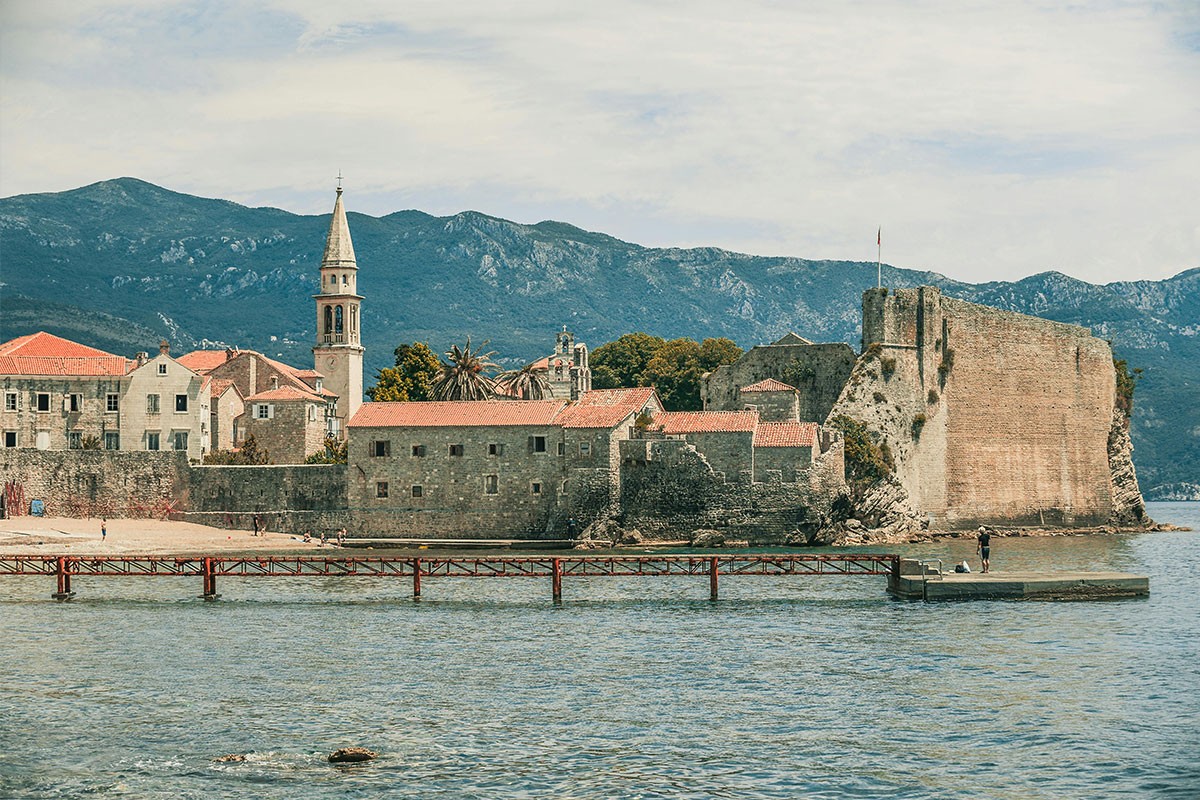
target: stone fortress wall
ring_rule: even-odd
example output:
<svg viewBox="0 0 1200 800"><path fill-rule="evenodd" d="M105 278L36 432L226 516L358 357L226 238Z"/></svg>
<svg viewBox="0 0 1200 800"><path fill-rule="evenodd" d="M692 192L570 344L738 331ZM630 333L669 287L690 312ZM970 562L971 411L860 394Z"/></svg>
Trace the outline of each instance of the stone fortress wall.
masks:
<svg viewBox="0 0 1200 800"><path fill-rule="evenodd" d="M741 398L740 389L771 377L799 389L799 404L797 420L811 422L823 422L845 385L857 357L852 347L844 343L813 344L792 333L773 344L754 346L734 364L721 366L702 377L701 394L704 410L740 410L762 398L756 393L755 398Z"/></svg>
<svg viewBox="0 0 1200 800"><path fill-rule="evenodd" d="M1107 524L1114 504L1108 446L1116 391L1111 348L1086 329L946 298L934 287L896 290L872 289L864 295L863 353L830 415L844 414L861 421L887 441L896 459L896 475L919 512L927 515L933 528L964 529L980 524L1080 526Z"/></svg>

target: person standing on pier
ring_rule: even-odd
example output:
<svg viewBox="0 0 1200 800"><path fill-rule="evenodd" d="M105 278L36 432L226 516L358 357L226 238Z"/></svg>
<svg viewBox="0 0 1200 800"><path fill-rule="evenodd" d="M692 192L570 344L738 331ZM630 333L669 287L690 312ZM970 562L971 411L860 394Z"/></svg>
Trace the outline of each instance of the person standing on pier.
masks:
<svg viewBox="0 0 1200 800"><path fill-rule="evenodd" d="M977 541L977 551L981 556L982 568L981 573L989 573L990 543L990 533L984 526L980 526L978 530Z"/></svg>

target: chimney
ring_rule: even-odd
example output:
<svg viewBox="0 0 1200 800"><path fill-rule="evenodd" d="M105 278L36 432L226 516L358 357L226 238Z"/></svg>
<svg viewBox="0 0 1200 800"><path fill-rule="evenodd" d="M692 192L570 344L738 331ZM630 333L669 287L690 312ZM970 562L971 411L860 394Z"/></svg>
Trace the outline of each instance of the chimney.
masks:
<svg viewBox="0 0 1200 800"><path fill-rule="evenodd" d="M138 367L143 366L147 362L148 358L148 353L143 351L136 353L136 362Z"/></svg>
<svg viewBox="0 0 1200 800"><path fill-rule="evenodd" d="M234 358L237 353L235 349L226 347L225 351L225 361L227 362L233 358Z"/></svg>
<svg viewBox="0 0 1200 800"><path fill-rule="evenodd" d="M159 351L161 355L169 355L170 347L169 342L165 339L160 341L159 347Z"/></svg>

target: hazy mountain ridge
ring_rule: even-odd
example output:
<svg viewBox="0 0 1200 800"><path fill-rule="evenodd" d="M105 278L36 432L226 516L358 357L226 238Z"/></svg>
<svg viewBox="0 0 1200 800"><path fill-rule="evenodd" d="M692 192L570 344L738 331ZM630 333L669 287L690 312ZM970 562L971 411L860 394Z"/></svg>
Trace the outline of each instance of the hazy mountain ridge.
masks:
<svg viewBox="0 0 1200 800"><path fill-rule="evenodd" d="M511 363L543 354L556 328L565 323L593 347L633 329L669 336L728 336L744 346L772 340L790 329L816 341L844 340L858 346L861 291L875 283L874 263L752 256L713 248L647 248L559 222L515 223L471 211L440 218L417 211L399 211L381 218L349 213L364 300L363 332L369 371L386 365L397 342L428 340L439 350L468 334L487 339ZM164 336L178 349L233 344L262 350L300 365L310 364L315 321L312 299L329 215L305 216L173 192L125 177L61 193L17 196L0 200L0 335L6 338L42 328L125 354L151 349ZM1052 271L1015 281L968 285L935 273L884 267L884 283L893 286L938 285L951 296L1089 327L1112 341L1119 356L1144 369L1133 430L1143 488L1200 480L1200 403L1200 268L1163 280L1092 285Z"/></svg>

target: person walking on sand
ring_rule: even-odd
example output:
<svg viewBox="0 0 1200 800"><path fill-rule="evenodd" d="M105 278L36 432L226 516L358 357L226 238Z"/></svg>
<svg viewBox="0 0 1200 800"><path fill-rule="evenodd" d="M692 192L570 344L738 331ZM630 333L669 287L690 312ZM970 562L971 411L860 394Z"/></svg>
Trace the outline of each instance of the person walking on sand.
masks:
<svg viewBox="0 0 1200 800"><path fill-rule="evenodd" d="M260 520L259 515L255 514L253 516L253 536L260 536Z"/></svg>
<svg viewBox="0 0 1200 800"><path fill-rule="evenodd" d="M106 522L106 518L102 518L101 525L101 531L102 543L106 540L107 529Z"/></svg>
<svg viewBox="0 0 1200 800"><path fill-rule="evenodd" d="M990 532L983 526L978 527L977 542L977 551L981 556L982 568L981 573L989 573L990 545Z"/></svg>
<svg viewBox="0 0 1200 800"><path fill-rule="evenodd" d="M338 530L336 534L337 546L340 547L344 547L344 541L346 530L344 527Z"/></svg>

